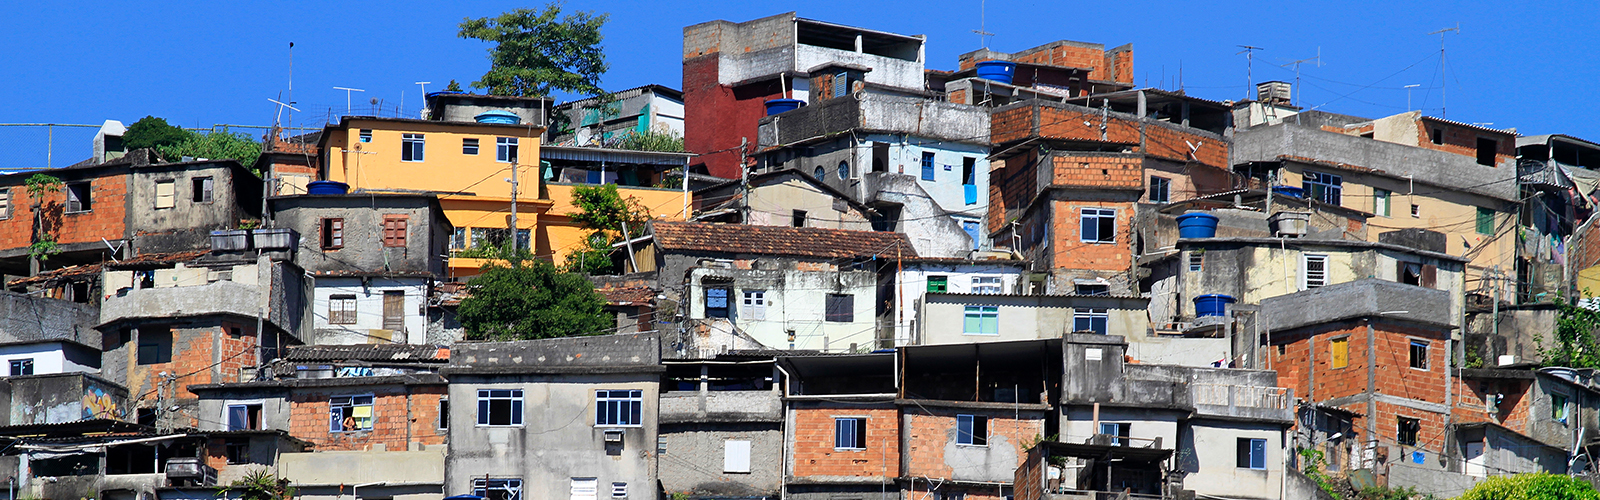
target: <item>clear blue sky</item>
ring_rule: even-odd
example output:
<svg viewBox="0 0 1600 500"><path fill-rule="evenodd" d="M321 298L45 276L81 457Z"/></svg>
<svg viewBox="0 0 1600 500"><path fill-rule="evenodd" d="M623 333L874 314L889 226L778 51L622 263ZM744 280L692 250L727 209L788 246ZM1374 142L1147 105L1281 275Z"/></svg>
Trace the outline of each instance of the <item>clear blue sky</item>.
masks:
<svg viewBox="0 0 1600 500"><path fill-rule="evenodd" d="M1444 8L1418 2L1036 2L988 0L986 21L992 49L1010 52L1062 39L1117 45L1134 43L1136 83L1176 89L1181 66L1184 85L1192 95L1219 100L1245 97L1246 62L1237 45L1261 46L1254 63L1254 81L1293 80L1295 72L1279 65L1321 54L1323 65L1303 64L1299 104L1334 112L1379 118L1407 109L1406 85L1417 84L1411 106L1439 115L1441 81L1448 86L1448 119L1516 128L1523 134L1564 133L1600 142L1600 69L1594 19L1600 19L1600 2L1466 2ZM459 21L542 4L502 2L307 2L91 2L58 7L56 2L15 2L0 8L1 83L10 97L0 108L0 123L96 123L113 118L129 123L151 114L185 127L225 124L268 125L277 107L266 100L288 92L290 41L294 42L294 99L304 111L293 118L296 126L320 127L329 109L344 110L345 93L332 86L366 89L352 97L358 108L375 97L414 114L423 104L417 81L431 81L428 90L439 90L451 78L467 84L487 70L486 43L455 37ZM602 83L612 90L652 83L681 87L681 35L683 26L714 19L743 21L800 8L803 17L900 33L928 35L928 68L954 69L956 55L979 47L979 0L873 4L845 1L772 3L708 0L692 2L568 2L567 8L609 12L605 46L611 69ZM45 131L0 127L1 167L43 165ZM85 131L58 131L55 166L88 156ZM1458 25L1461 33L1446 35L1446 73L1439 74L1439 36L1425 33Z"/></svg>

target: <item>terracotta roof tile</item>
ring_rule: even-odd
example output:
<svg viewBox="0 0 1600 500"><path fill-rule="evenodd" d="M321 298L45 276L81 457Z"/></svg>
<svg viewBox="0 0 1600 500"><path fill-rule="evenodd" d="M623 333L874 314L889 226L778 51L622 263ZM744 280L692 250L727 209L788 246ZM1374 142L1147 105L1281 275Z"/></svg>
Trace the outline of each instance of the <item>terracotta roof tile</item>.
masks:
<svg viewBox="0 0 1600 500"><path fill-rule="evenodd" d="M681 222L657 222L653 224L656 244L666 250L745 254L777 255L831 258L864 258L876 256L891 256L916 257L915 251L904 234L893 232L860 231L818 228Z"/></svg>
<svg viewBox="0 0 1600 500"><path fill-rule="evenodd" d="M618 287L616 288L600 288L595 290L605 298L608 305L632 306L643 306L652 304L656 295L655 291L647 287Z"/></svg>

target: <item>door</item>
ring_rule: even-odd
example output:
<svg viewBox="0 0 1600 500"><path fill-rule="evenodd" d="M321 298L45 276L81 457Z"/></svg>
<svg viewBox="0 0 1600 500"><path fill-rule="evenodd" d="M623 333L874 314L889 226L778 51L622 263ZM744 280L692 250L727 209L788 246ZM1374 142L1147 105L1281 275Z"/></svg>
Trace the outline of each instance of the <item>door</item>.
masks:
<svg viewBox="0 0 1600 500"><path fill-rule="evenodd" d="M383 305L383 329L399 332L404 329L404 291L385 291Z"/></svg>
<svg viewBox="0 0 1600 500"><path fill-rule="evenodd" d="M1481 442L1473 442L1466 444L1464 457L1466 461L1464 472L1467 475L1477 477L1486 477L1486 467L1484 449L1484 444Z"/></svg>

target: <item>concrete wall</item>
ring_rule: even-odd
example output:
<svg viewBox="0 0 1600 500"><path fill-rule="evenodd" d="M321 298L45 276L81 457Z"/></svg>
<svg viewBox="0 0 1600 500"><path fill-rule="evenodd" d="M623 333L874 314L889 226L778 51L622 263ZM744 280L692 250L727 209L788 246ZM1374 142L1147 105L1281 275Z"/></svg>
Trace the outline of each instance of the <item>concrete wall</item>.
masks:
<svg viewBox="0 0 1600 500"><path fill-rule="evenodd" d="M1290 497L1280 496L1286 459L1284 427L1276 424L1253 422L1236 422L1197 419L1188 421L1177 445L1178 469L1189 474L1184 477L1184 487L1199 494L1231 498L1273 499ZM1239 439L1266 439L1265 470L1237 467L1237 444Z"/></svg>
<svg viewBox="0 0 1600 500"><path fill-rule="evenodd" d="M0 390L0 403L6 403L10 410L2 415L5 420L0 425L20 425L64 423L93 418L115 419L131 421L134 416L129 401L129 391L110 381L85 374L58 374L8 377Z"/></svg>
<svg viewBox="0 0 1600 500"><path fill-rule="evenodd" d="M129 225L135 228L134 250L140 254L209 248L210 231L236 228L240 220L259 217L261 212L262 180L241 168L232 160L155 165L134 168L128 182L127 197ZM175 189L174 206L169 208L155 208L157 182L172 181ZM195 202L193 180L206 177L212 178L212 202Z"/></svg>
<svg viewBox="0 0 1600 500"><path fill-rule="evenodd" d="M705 318L705 284L707 279L723 279L730 283L730 315L735 325L765 346L773 348L789 348L788 331L793 330L795 337L792 348L844 350L852 343L868 347L875 340L877 284L875 272L831 270L783 258L762 258L753 262L749 269L694 268L688 272L688 318ZM853 303L853 322L826 321L826 302L829 294L849 294ZM758 318L742 305L743 294L749 290L765 291L766 308L764 318ZM663 269L663 277L671 271Z"/></svg>
<svg viewBox="0 0 1600 500"><path fill-rule="evenodd" d="M925 345L1057 338L1072 332L1074 316L1078 311L1090 309L1107 309L1107 335L1127 337L1145 336L1149 325L1143 309L1146 300L1136 298L1101 296L1057 296L945 294L925 294L925 302L919 312L920 326L916 341ZM999 335L965 334L964 329L965 307L970 305L995 305L999 307Z"/></svg>
<svg viewBox="0 0 1600 500"><path fill-rule="evenodd" d="M442 257L449 240L451 227L431 196L357 195L333 196L316 196L302 195L271 200L275 227L292 228L301 235L294 262L311 273L346 272L443 273ZM343 219L343 248L321 249L321 221L325 218ZM384 220L392 216L403 216L407 219L405 247L387 247L384 242ZM480 151L485 147L480 140Z"/></svg>
<svg viewBox="0 0 1600 500"><path fill-rule="evenodd" d="M974 277L1000 277L1001 294L1021 294L1019 283L1025 263L997 261L973 261L964 263L926 262L903 263L894 285L902 290L896 293L893 317L895 328L894 337L897 345L906 345L914 340L914 333L921 331L922 325L920 312L923 308L924 297L928 290L928 276L942 276L946 278L947 292L958 294L975 293L972 286Z"/></svg>
<svg viewBox="0 0 1600 500"><path fill-rule="evenodd" d="M287 430L291 429L292 406L288 399L289 391L285 388L241 388L235 389L196 391L199 401L197 414L202 417L199 421L199 429L205 431L228 431L227 406L237 404L258 404L262 406L260 419L263 429L274 429ZM307 436L296 436L303 439Z"/></svg>
<svg viewBox="0 0 1600 500"><path fill-rule="evenodd" d="M426 344L428 325L426 310L429 278L359 278L317 277L311 313L315 335L310 339L311 343L340 345L397 342L416 344ZM384 296L390 290L404 293L404 331L384 330ZM356 324L329 324L331 298L335 295L353 295L356 299Z"/></svg>
<svg viewBox="0 0 1600 500"><path fill-rule="evenodd" d="M100 347L100 337L92 328L99 322L99 309L91 305L61 300L37 297L31 295L0 290L0 341L8 342L37 341L56 339L68 339L94 347Z"/></svg>
<svg viewBox="0 0 1600 500"><path fill-rule="evenodd" d="M418 451L324 451L300 453L284 453L279 456L279 473L290 480L302 499L333 500L351 495L348 485L383 482L387 485L361 488L354 493L363 498L392 498L396 500L424 500L441 498L445 473L445 447L441 446Z"/></svg>
<svg viewBox="0 0 1600 500"><path fill-rule="evenodd" d="M1020 413L994 408L982 409L919 405L903 406L901 411L903 449L907 456L902 459L907 475L990 483L1011 483L1014 472L1026 455L1026 446L1036 438L1042 438L1045 433L1043 412L1032 410ZM981 445L962 444L958 442L958 418L961 414L987 418L986 444Z"/></svg>
<svg viewBox="0 0 1600 500"><path fill-rule="evenodd" d="M780 493L783 465L783 434L779 422L705 422L691 423L661 424L659 437L664 441L663 451L659 454L658 471L662 487L668 495L686 493L693 497L776 497ZM724 468L727 441L749 441L749 473L728 472Z"/></svg>
<svg viewBox="0 0 1600 500"><path fill-rule="evenodd" d="M793 179L777 183L757 186L749 190L748 201L749 214L745 224L760 225L793 226L794 210L806 211L806 219L800 223L805 227L857 230L872 230L870 220L866 214L847 203L843 203L834 195L819 189L805 181ZM725 196L731 196L736 193L731 189L703 192L697 196L709 196L706 203L719 203L726 200Z"/></svg>
<svg viewBox="0 0 1600 500"><path fill-rule="evenodd" d="M528 98L498 99L492 97L457 94L439 94L427 98L430 119L449 122L474 123L477 115L492 110L509 111L521 118L523 124L530 124L541 127L548 126L548 117L554 104L554 99L545 98L539 99Z"/></svg>

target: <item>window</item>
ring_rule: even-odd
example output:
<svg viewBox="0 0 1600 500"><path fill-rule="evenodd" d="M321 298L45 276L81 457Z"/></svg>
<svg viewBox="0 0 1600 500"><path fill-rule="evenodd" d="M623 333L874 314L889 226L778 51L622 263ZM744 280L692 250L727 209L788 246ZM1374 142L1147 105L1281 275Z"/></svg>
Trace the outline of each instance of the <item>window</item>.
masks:
<svg viewBox="0 0 1600 500"><path fill-rule="evenodd" d="M571 500L595 500L598 493L598 482L596 478L572 478L570 485L570 496Z"/></svg>
<svg viewBox="0 0 1600 500"><path fill-rule="evenodd" d="M159 326L144 326L139 329L138 357L137 364L146 365L168 363L172 361L172 353L173 335L170 328Z"/></svg>
<svg viewBox="0 0 1600 500"><path fill-rule="evenodd" d="M372 129L360 129L359 134L359 141L363 143L370 143L372 140Z"/></svg>
<svg viewBox="0 0 1600 500"><path fill-rule="evenodd" d="M814 173L814 178L821 180L826 180L826 173L825 168L819 165L815 168Z"/></svg>
<svg viewBox="0 0 1600 500"><path fill-rule="evenodd" d="M467 236L467 228L454 228L450 242L450 249L457 250L465 249L469 240Z"/></svg>
<svg viewBox="0 0 1600 500"><path fill-rule="evenodd" d="M946 293L948 290L948 276L928 276L927 281L927 292L938 293Z"/></svg>
<svg viewBox="0 0 1600 500"><path fill-rule="evenodd" d="M1340 205L1342 196L1342 176L1309 171L1305 171L1303 178L1303 188L1306 195L1312 199L1333 205Z"/></svg>
<svg viewBox="0 0 1600 500"><path fill-rule="evenodd" d="M642 426L642 409L643 401L642 390L597 390L596 395L596 411L595 426Z"/></svg>
<svg viewBox="0 0 1600 500"><path fill-rule="evenodd" d="M835 449L865 449L865 431L867 419L862 417L835 417Z"/></svg>
<svg viewBox="0 0 1600 500"><path fill-rule="evenodd" d="M1081 241L1091 243L1115 243L1116 211L1112 209L1090 208L1083 208L1081 214Z"/></svg>
<svg viewBox="0 0 1600 500"><path fill-rule="evenodd" d="M16 359L9 362L10 368L9 372L10 376L29 375L34 374L34 361L30 358L23 359Z"/></svg>
<svg viewBox="0 0 1600 500"><path fill-rule="evenodd" d="M330 432L345 432L368 431L372 430L374 420L373 415L373 396L369 395L362 396L342 396L330 398Z"/></svg>
<svg viewBox="0 0 1600 500"><path fill-rule="evenodd" d="M1415 369L1428 370L1428 352L1429 342L1422 340L1411 340L1409 344L1409 366Z"/></svg>
<svg viewBox="0 0 1600 500"><path fill-rule="evenodd" d="M1436 145L1443 145L1443 132L1441 128L1432 128L1429 132L1430 143L1431 142Z"/></svg>
<svg viewBox="0 0 1600 500"><path fill-rule="evenodd" d="M825 320L829 322L853 322L854 302L853 294L828 294L826 299Z"/></svg>
<svg viewBox="0 0 1600 500"><path fill-rule="evenodd" d="M175 207L175 180L160 180L155 183L155 188L154 209L167 209Z"/></svg>
<svg viewBox="0 0 1600 500"><path fill-rule="evenodd" d="M425 146L424 134L416 134L408 133L402 135L402 145L401 160L407 162L420 162L424 161Z"/></svg>
<svg viewBox="0 0 1600 500"><path fill-rule="evenodd" d="M408 216L402 215L385 215L383 222L383 246L388 247L406 247L407 235Z"/></svg>
<svg viewBox="0 0 1600 500"><path fill-rule="evenodd" d="M1495 225L1495 212L1491 209L1478 206L1476 220L1476 230L1477 234L1490 235L1494 233Z"/></svg>
<svg viewBox="0 0 1600 500"><path fill-rule="evenodd" d="M1302 289L1307 289L1321 287L1327 285L1327 256L1322 254L1304 254L1302 260Z"/></svg>
<svg viewBox="0 0 1600 500"><path fill-rule="evenodd" d="M747 440L726 440L724 443L724 473L750 473L750 458L751 442Z"/></svg>
<svg viewBox="0 0 1600 500"><path fill-rule="evenodd" d="M936 178L935 154L931 152L923 152L921 160L921 179L927 181L935 181Z"/></svg>
<svg viewBox="0 0 1600 500"><path fill-rule="evenodd" d="M227 464L246 464L251 463L249 456L249 440L246 438L229 438L224 441L225 449L225 453Z"/></svg>
<svg viewBox="0 0 1600 500"><path fill-rule="evenodd" d="M1551 419L1564 423L1567 423L1568 405L1568 396L1557 393L1551 393Z"/></svg>
<svg viewBox="0 0 1600 500"><path fill-rule="evenodd" d="M1236 467L1261 470L1266 470L1266 439L1244 438L1237 438L1237 454Z"/></svg>
<svg viewBox="0 0 1600 500"><path fill-rule="evenodd" d="M508 479L478 478L473 480L473 495L485 498L489 500L521 500L522 484L521 479ZM592 487L591 494L588 498L593 500ZM590 481L592 486L593 479L591 477Z"/></svg>
<svg viewBox="0 0 1600 500"><path fill-rule="evenodd" d="M729 296L730 292L729 288L723 287L707 287L705 290L705 318L726 318L730 317L729 303Z"/></svg>
<svg viewBox="0 0 1600 500"><path fill-rule="evenodd" d="M980 294L1000 294L1002 286L1001 277L997 276L973 276L972 283L971 293Z"/></svg>
<svg viewBox="0 0 1600 500"><path fill-rule="evenodd" d="M963 333L967 335L998 335L998 306L968 306L964 308L964 322Z"/></svg>
<svg viewBox="0 0 1600 500"><path fill-rule="evenodd" d="M840 161L837 168L838 172L839 179L844 180L850 178L850 169L849 165L847 161Z"/></svg>
<svg viewBox="0 0 1600 500"><path fill-rule="evenodd" d="M807 211L801 210L793 210L791 214L791 223L792 227L804 227L807 219Z"/></svg>
<svg viewBox="0 0 1600 500"><path fill-rule="evenodd" d="M764 290L744 290L743 295L742 307L743 306L742 316L749 319L758 321L765 320L767 305Z"/></svg>
<svg viewBox="0 0 1600 500"><path fill-rule="evenodd" d="M1344 368L1348 366L1348 358L1349 337L1336 338L1331 340L1329 345L1330 357L1330 367L1334 369Z"/></svg>
<svg viewBox="0 0 1600 500"><path fill-rule="evenodd" d="M1127 442L1123 439L1129 437L1130 433L1131 424L1127 423L1110 423L1102 422L1098 433L1112 437L1109 445L1116 446L1125 446Z"/></svg>
<svg viewBox="0 0 1600 500"><path fill-rule="evenodd" d="M1108 323L1109 317L1107 309L1076 309L1073 316L1074 326L1073 328L1074 332L1090 332L1103 335L1108 334Z"/></svg>
<svg viewBox="0 0 1600 500"><path fill-rule="evenodd" d="M479 152L479 138L462 138L462 155L477 155Z"/></svg>
<svg viewBox="0 0 1600 500"><path fill-rule="evenodd" d="M226 416L227 430L231 431L246 430L262 430L262 403L253 404L236 404L228 405Z"/></svg>
<svg viewBox="0 0 1600 500"><path fill-rule="evenodd" d="M192 189L192 203L211 203L213 200L213 191L214 185L212 177L200 177L191 179Z"/></svg>
<svg viewBox="0 0 1600 500"><path fill-rule="evenodd" d="M329 299L328 320L328 324L340 325L357 324L357 300L355 295L351 294L343 294L341 295L331 295Z"/></svg>
<svg viewBox="0 0 1600 500"><path fill-rule="evenodd" d="M68 200L65 209L66 212L87 212L92 210L91 187L89 182L68 183L66 187Z"/></svg>
<svg viewBox="0 0 1600 500"><path fill-rule="evenodd" d="M0 220L9 219L11 216L11 201L12 201L10 188L0 187Z"/></svg>
<svg viewBox="0 0 1600 500"><path fill-rule="evenodd" d="M1479 137L1476 142L1477 149L1476 154L1477 163L1482 165L1491 166L1496 166L1496 154L1499 147L1499 141L1495 139Z"/></svg>
<svg viewBox="0 0 1600 500"><path fill-rule="evenodd" d="M1190 272L1200 272L1203 270L1204 258L1204 253L1191 252L1188 258L1188 268Z"/></svg>
<svg viewBox="0 0 1600 500"><path fill-rule="evenodd" d="M1405 262L1397 262L1397 278L1400 283L1432 288L1436 285L1437 277L1437 266L1429 264L1424 264Z"/></svg>
<svg viewBox="0 0 1600 500"><path fill-rule="evenodd" d="M1420 218L1420 206L1416 204L1411 204L1410 209L1411 216L1414 218Z"/></svg>
<svg viewBox="0 0 1600 500"><path fill-rule="evenodd" d="M976 183L976 158L967 157L963 159L962 181L965 205L972 205L976 204L978 200L978 193Z"/></svg>
<svg viewBox="0 0 1600 500"><path fill-rule="evenodd" d="M437 429L442 430L448 430L450 421L450 408L448 399L440 399L438 406L438 422Z"/></svg>
<svg viewBox="0 0 1600 500"><path fill-rule="evenodd" d="M623 482L612 482L611 498L627 498L627 483Z"/></svg>
<svg viewBox="0 0 1600 500"><path fill-rule="evenodd" d="M1170 200L1170 180L1166 178L1150 176L1148 199L1149 203L1168 203Z"/></svg>
<svg viewBox="0 0 1600 500"><path fill-rule="evenodd" d="M1374 206L1373 211L1375 215L1387 217L1391 215L1391 192L1383 189L1374 189Z"/></svg>
<svg viewBox="0 0 1600 500"><path fill-rule="evenodd" d="M510 137L498 137L496 140L497 162L515 162L518 158L518 138Z"/></svg>
<svg viewBox="0 0 1600 500"><path fill-rule="evenodd" d="M519 389L478 389L477 394L477 426L519 426L523 424L523 391Z"/></svg>
<svg viewBox="0 0 1600 500"><path fill-rule="evenodd" d="M984 416L966 415L957 415L957 445L986 446L988 430L988 418Z"/></svg>
<svg viewBox="0 0 1600 500"><path fill-rule="evenodd" d="M1078 295L1103 296L1110 296L1109 284L1090 284L1078 283L1074 285L1074 293Z"/></svg>
<svg viewBox="0 0 1600 500"><path fill-rule="evenodd" d="M1411 446L1415 446L1417 442L1420 429L1420 420L1415 418L1397 417L1397 442L1402 445Z"/></svg>
<svg viewBox="0 0 1600 500"><path fill-rule="evenodd" d="M343 244L343 222L342 218L323 218L321 221L321 249L326 250L342 248Z"/></svg>

